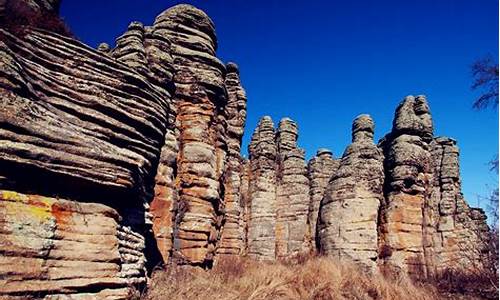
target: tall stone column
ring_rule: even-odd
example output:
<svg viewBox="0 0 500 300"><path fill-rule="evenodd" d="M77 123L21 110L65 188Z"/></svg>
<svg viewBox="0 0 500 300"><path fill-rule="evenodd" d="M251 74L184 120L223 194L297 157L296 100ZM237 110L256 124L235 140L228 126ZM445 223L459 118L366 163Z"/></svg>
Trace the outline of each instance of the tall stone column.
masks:
<svg viewBox="0 0 500 300"><path fill-rule="evenodd" d="M297 124L292 120L288 118L284 118L280 121L276 135L276 140L278 153L277 160L277 184L276 197L277 201L276 240L276 258L283 258L298 253L306 248L307 217L309 209L309 183L305 161L305 155L303 150L297 147L298 131Z"/></svg>
<svg viewBox="0 0 500 300"><path fill-rule="evenodd" d="M247 237L248 256L252 258L264 260L275 260L276 236L276 156L277 150L275 142L275 134L273 120L269 117L265 115L260 121L252 136L251 142L249 146L250 176L249 180L250 184L249 190L250 206Z"/></svg>
<svg viewBox="0 0 500 300"><path fill-rule="evenodd" d="M318 223L318 234L320 252L341 259L348 259L371 271L376 271L376 262L378 251L378 215L380 204L383 198L383 184L384 176L382 151L373 143L374 123L369 115L361 115L354 120L352 128L352 144L347 147L340 162L339 167L332 177L321 202Z"/></svg>
<svg viewBox="0 0 500 300"><path fill-rule="evenodd" d="M385 201L382 207L382 214L380 232L380 256L383 260L382 265L392 270L401 270L415 276L426 276L427 272L425 256L425 246L430 236L426 232L428 219L425 208L429 203L432 191L432 161L430 144L432 140L433 126L429 107L424 96L408 96L400 104L396 110L392 132L385 137L381 144L384 149L385 157L386 180L385 185Z"/></svg>
<svg viewBox="0 0 500 300"><path fill-rule="evenodd" d="M227 132L227 137L228 153L224 176L224 209L225 213L221 239L218 245L217 252L218 256L231 255L237 255L241 254L243 250L244 230L242 221L243 213L243 208L241 205L241 175L243 171L243 159L240 154L241 148L241 144L246 118L246 95L244 90L241 86L238 66L232 62L227 65L227 72L225 80L225 84L228 95L228 102L226 106Z"/></svg>
<svg viewBox="0 0 500 300"><path fill-rule="evenodd" d="M324 148L322 148L317 151L316 155L308 162L308 175L310 186L310 198L308 218L307 238L310 240L310 244L311 250L316 249L316 229L320 203L330 179L339 166L339 159L334 159L331 151Z"/></svg>

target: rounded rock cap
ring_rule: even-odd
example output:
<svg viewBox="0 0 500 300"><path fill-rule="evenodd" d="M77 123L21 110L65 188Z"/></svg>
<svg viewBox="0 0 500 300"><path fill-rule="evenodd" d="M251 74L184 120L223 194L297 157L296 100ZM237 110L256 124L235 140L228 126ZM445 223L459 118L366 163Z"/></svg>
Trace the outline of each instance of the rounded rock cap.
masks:
<svg viewBox="0 0 500 300"><path fill-rule="evenodd" d="M362 114L358 116L357 116L353 122L352 130L354 134L355 133L361 131L375 132L374 131L374 124L373 120L370 115L366 114Z"/></svg>
<svg viewBox="0 0 500 300"><path fill-rule="evenodd" d="M232 62L228 62L226 65L227 74L228 73L235 73L239 74L239 67L236 63Z"/></svg>
<svg viewBox="0 0 500 300"><path fill-rule="evenodd" d="M370 115L366 114L362 114L355 118L352 125L352 141L354 142L356 141L369 140L373 141L374 129L375 126L373 120Z"/></svg>
<svg viewBox="0 0 500 300"><path fill-rule="evenodd" d="M317 151L316 156L327 155L331 155L329 156L333 155L332 151L330 149L326 148L319 148Z"/></svg>
<svg viewBox="0 0 500 300"><path fill-rule="evenodd" d="M155 24L160 21L165 19L175 23L179 23L200 31L208 35L212 40L216 48L217 44L217 40L215 32L215 26L213 22L207 14L203 11L199 9L192 5L186 4L179 4L174 6L167 9L158 15L156 19Z"/></svg>

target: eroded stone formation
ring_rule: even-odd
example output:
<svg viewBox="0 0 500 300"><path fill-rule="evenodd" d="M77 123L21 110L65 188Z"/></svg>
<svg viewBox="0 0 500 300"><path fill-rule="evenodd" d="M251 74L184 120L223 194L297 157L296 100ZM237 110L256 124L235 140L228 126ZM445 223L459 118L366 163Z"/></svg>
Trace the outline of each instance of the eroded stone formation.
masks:
<svg viewBox="0 0 500 300"><path fill-rule="evenodd" d="M461 192L457 143L450 138L434 137L430 112L425 96L407 97L397 108L392 131L375 146L373 119L363 114L353 122L352 141L339 161L329 150L320 149L306 166L304 151L298 147L298 125L288 118L281 119L276 129L270 117L262 117L248 146L249 158L244 160L240 153L246 117L246 98L236 63L223 64L216 56L217 42L213 23L205 13L189 5L177 5L161 13L150 27L133 21L114 47L102 43L96 51L72 38L32 27L20 26L0 29L0 249L0 298L38 297L123 299L131 296L131 291L147 282L147 272L156 265L173 263L209 267L217 260L242 255L261 260L287 259L303 252L315 251L355 262L370 271L393 269L424 276L451 267L467 268L481 264L484 234L488 229L483 211L468 206ZM47 11L51 15L58 11L59 1L25 0L32 13ZM0 19L10 12L4 1L0 6Z"/></svg>
<svg viewBox="0 0 500 300"><path fill-rule="evenodd" d="M145 239L148 226L147 202L152 194L160 150L166 131L172 89L157 85L125 65L72 39L45 31L29 29L17 37L1 28L0 100L0 134L1 236L0 296L24 296L35 294L43 297L57 294L120 297L128 295L129 286L146 282L145 265Z"/></svg>
<svg viewBox="0 0 500 300"><path fill-rule="evenodd" d="M243 135L246 116L246 96L245 92L241 86L238 66L232 62L226 65L227 71L225 82L228 95L228 100L225 113L227 122L227 141L228 153L225 167L226 169L224 176L224 206L225 216L220 241L217 250L218 256L222 259L224 255L241 255L244 248L244 225L242 221L243 212L243 208L240 190L242 173L244 172L243 159L240 154L241 150L241 142Z"/></svg>
<svg viewBox="0 0 500 300"><path fill-rule="evenodd" d="M321 208L318 219L317 232L321 251L327 255L334 256L341 259L345 257L362 265L372 270L376 270L376 261L378 254L378 214L383 195L382 191L384 176L382 151L373 143L374 123L370 116L362 115L354 120L352 128L352 144L346 149L338 167L331 179L321 203Z"/></svg>
<svg viewBox="0 0 500 300"><path fill-rule="evenodd" d="M125 33L117 39L114 49L102 43L96 51L70 38L29 27L22 28L22 36L1 29L1 59L0 150L2 202L0 214L2 221L2 278L0 296L10 296L35 294L40 296L73 295L93 297L124 298L129 296L130 289L146 282L146 267L171 262L210 266L219 245L219 253L240 254L244 228L238 213L240 206L238 181L241 170L240 147L246 113L246 95L240 84L238 69L235 64L224 65L214 56L217 45L213 23L203 12L189 5L178 5L160 14L151 27L133 21ZM38 265L37 268L22 268L13 272L10 267L14 263ZM40 8L49 1L34 1ZM227 229L221 236L221 228Z"/></svg>
<svg viewBox="0 0 500 300"><path fill-rule="evenodd" d="M316 244L317 221L319 213L320 204L330 179L338 168L340 159L333 159L333 153L328 149L322 148L317 151L316 156L311 159L308 164L308 176L310 184L310 197L308 218L307 225L307 231L308 229L307 238L310 242L309 246L311 250L315 250L317 245Z"/></svg>

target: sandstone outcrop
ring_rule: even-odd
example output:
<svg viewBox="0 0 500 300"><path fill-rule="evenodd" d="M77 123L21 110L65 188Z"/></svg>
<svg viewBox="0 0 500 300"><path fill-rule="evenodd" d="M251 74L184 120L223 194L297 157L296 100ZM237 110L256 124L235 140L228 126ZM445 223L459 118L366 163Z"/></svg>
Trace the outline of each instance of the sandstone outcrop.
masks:
<svg viewBox="0 0 500 300"><path fill-rule="evenodd" d="M427 271L425 262L424 249L430 241L424 231L427 226L424 205L430 201L430 187L432 176L431 144L433 132L433 126L429 108L424 96L408 96L396 109L392 132L381 143L385 153L386 184L385 189L385 200L382 207L381 226L381 239L384 250L383 256L384 264L392 268L401 268L410 273L421 274Z"/></svg>
<svg viewBox="0 0 500 300"><path fill-rule="evenodd" d="M481 260L484 250L485 252L483 239L487 230L485 213L481 210L469 207L461 192L461 187L459 165L459 150L454 139L444 137L436 137L432 143L432 152L435 169L433 197L434 209L434 220L436 231L434 235L435 266L438 271L451 266L458 268L477 267L481 265Z"/></svg>
<svg viewBox="0 0 500 300"><path fill-rule="evenodd" d="M307 170L304 150L298 148L297 144L298 134L298 128L296 123L288 118L284 118L280 121L276 135L277 151L277 178L276 201L276 254L277 258L284 258L304 250L307 244L307 220L310 202L309 197L309 180L307 176Z"/></svg>
<svg viewBox="0 0 500 300"><path fill-rule="evenodd" d="M309 246L313 252L316 248L316 232L317 220L319 213L320 204L327 186L334 173L338 168L340 159L333 159L333 153L329 150L325 148L322 148L317 151L316 156L311 159L308 164L308 176L310 184L310 198L308 218L307 225L308 223L308 229L307 237L310 242Z"/></svg>
<svg viewBox="0 0 500 300"><path fill-rule="evenodd" d="M322 253L339 258L351 260L372 271L376 269L376 262L378 255L378 216L380 204L383 199L383 184L384 180L383 157L382 151L373 143L374 123L369 115L361 115L354 120L352 128L352 143L345 151L338 167L330 181L322 199L318 218L317 233L320 245L319 249Z"/></svg>
<svg viewBox="0 0 500 300"><path fill-rule="evenodd" d="M247 234L247 241L248 255L255 258L269 260L279 259L289 257L307 249L310 242L308 227L308 216L310 209L309 180L307 174L304 151L297 146L298 130L297 124L289 118L282 118L276 130L270 117L263 117L254 132L249 148L250 155L249 160L250 169L245 176L244 182L248 181L248 193L245 197L244 210L248 215Z"/></svg>
<svg viewBox="0 0 500 300"><path fill-rule="evenodd" d="M241 255L244 248L244 241L243 206L240 192L241 186L241 179L243 170L243 159L241 155L241 143L243 135L246 118L246 103L247 101L245 92L241 85L238 66L233 63L226 64L227 73L225 78L225 82L228 98L225 113L225 117L227 121L227 144L228 150L224 175L224 208L225 214L221 236L217 249L218 256L223 259L224 255Z"/></svg>
<svg viewBox="0 0 500 300"><path fill-rule="evenodd" d="M149 271L158 264L186 264L208 268L216 261L240 255L262 260L288 259L302 252L316 251L353 261L368 270L397 270L423 277L448 268L464 269L481 266L481 258L485 251L483 237L488 230L484 211L468 206L461 192L458 149L453 138L433 137L433 127L427 100L422 96L408 96L397 108L392 131L375 146L373 120L367 115L360 116L353 122L352 141L339 161L329 150L320 149L307 165L304 151L298 147L298 125L289 118L282 119L276 129L271 117L262 117L248 147L249 159L242 158L241 145L246 117L246 95L241 83L239 69L235 63L223 64L216 56L217 43L214 24L205 13L189 5L177 5L161 13L151 26L132 21L113 47L103 43L95 50L69 37L28 24L0 29L0 264L0 298L69 298L129 299L134 290L146 284ZM24 0L39 21L59 10L59 0ZM0 22L6 15L5 0L0 6Z"/></svg>
<svg viewBox="0 0 500 300"><path fill-rule="evenodd" d="M276 256L276 164L277 147L276 149L274 123L270 117L264 116L260 121L252 136L252 139L249 145L249 164L250 166L248 182L249 188L248 204L247 245L247 255L252 258L267 260L274 260Z"/></svg>

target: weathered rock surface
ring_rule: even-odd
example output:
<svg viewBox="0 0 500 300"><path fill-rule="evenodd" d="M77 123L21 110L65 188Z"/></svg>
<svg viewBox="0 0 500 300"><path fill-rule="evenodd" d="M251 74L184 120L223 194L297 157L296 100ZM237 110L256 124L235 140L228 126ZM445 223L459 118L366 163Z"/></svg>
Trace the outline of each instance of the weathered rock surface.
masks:
<svg viewBox="0 0 500 300"><path fill-rule="evenodd" d="M461 192L458 153L455 140L433 136L432 122L425 96L407 97L397 108L392 131L376 147L373 142L374 122L364 114L353 123L353 140L339 162L328 150L319 150L306 167L304 151L297 146L298 125L288 118L282 119L276 130L270 117L263 117L255 130L245 159L240 155L246 116L246 98L236 63L223 64L216 56L217 42L213 23L205 13L189 5L177 5L161 13L150 27L132 21L113 49L104 43L94 50L73 39L24 25L0 30L0 296L70 299L124 299L147 281L147 270L160 263L177 263L209 267L218 259L241 255L263 260L285 259L304 251L314 251L315 245L326 254L352 260L369 270L394 269L421 276L452 267L461 269L480 266L485 249L482 238L488 229L484 212L468 206ZM56 14L60 5L58 0L26 0L25 4L41 14ZM0 18L5 17L5 1L0 3Z"/></svg>
<svg viewBox="0 0 500 300"><path fill-rule="evenodd" d="M228 151L224 175L224 206L225 216L220 241L217 248L217 253L222 260L224 255L240 255L244 248L244 225L242 221L243 211L242 201L240 192L241 184L241 178L243 170L243 159L240 154L241 150L241 143L243 135L246 118L246 103L247 101L245 92L241 85L239 75L239 70L237 64L230 63L226 65L227 73L225 79L225 84L228 96L228 100L225 110L225 118L227 121L227 143Z"/></svg>
<svg viewBox="0 0 500 300"><path fill-rule="evenodd" d="M254 132L249 148L249 168L243 181L248 183L248 193L242 190L244 211L248 215L247 222L246 246L248 255L260 259L272 260L289 257L309 248L310 240L308 233L308 216L310 209L309 182L303 149L297 148L298 129L296 123L289 118L285 118L281 120L276 131L270 117L263 117Z"/></svg>
<svg viewBox="0 0 500 300"><path fill-rule="evenodd" d="M309 181L307 175L307 170L305 160L305 152L297 147L298 131L297 124L289 118L285 118L280 121L276 134L277 152L277 175L276 204L276 258L285 258L298 252L305 249L307 241L306 237L307 233L307 220L310 202L309 197Z"/></svg>
<svg viewBox="0 0 500 300"><path fill-rule="evenodd" d="M151 177L154 173L167 124L169 92L151 84L146 79L125 66L73 40L52 34L34 30L20 39L5 31L0 32L3 37L0 46L2 60L0 70L1 82L0 91L3 100L0 104L0 118L3 125L0 129L1 177L5 178L2 185L15 184L18 189L22 187L32 190L50 190L55 193L74 197L85 198L86 194L101 195L105 198L118 193L131 193L140 198L152 191Z"/></svg>
<svg viewBox="0 0 500 300"><path fill-rule="evenodd" d="M433 126L429 108L424 96L409 96L397 107L392 131L381 144L384 149L386 174L385 199L382 209L381 226L380 231L385 265L391 268L402 269L410 273L423 274L427 271L424 254L428 236L423 231L427 226L424 205L430 201L430 186L433 174L432 169L431 146Z"/></svg>
<svg viewBox="0 0 500 300"><path fill-rule="evenodd" d="M320 204L327 186L334 173L338 168L340 160L338 159L334 159L331 151L325 148L322 148L317 151L316 156L311 159L308 164L308 176L310 184L310 200L308 218L308 233L307 233L310 245L309 246L312 250L316 249L316 230L317 220L319 213Z"/></svg>
<svg viewBox="0 0 500 300"><path fill-rule="evenodd" d="M145 245L144 237L127 226L121 225L122 221L117 211L105 205L94 203L82 203L60 199L20 193L1 189L0 194L0 237L0 296L27 296L31 294L49 297L54 294L62 294L68 297L95 290L95 287L103 287L98 293L107 297L106 299L126 299L130 292L129 286L145 283L145 257L143 252Z"/></svg>
<svg viewBox="0 0 500 300"><path fill-rule="evenodd" d="M435 267L438 271L448 268L466 269L468 267L477 267L481 265L481 260L484 249L484 243L480 238L484 238L487 228L485 220L486 216L482 210L469 207L462 195L461 188L459 165L459 150L454 139L443 137L436 137L432 143L432 152L435 170L433 197L433 203L435 203L433 219L436 230L433 237L435 263Z"/></svg>
<svg viewBox="0 0 500 300"><path fill-rule="evenodd" d="M276 255L276 181L276 161L277 149L275 141L275 134L274 123L270 117L264 116L260 121L252 136L252 139L249 146L249 179L248 213L249 215L247 229L247 255L252 258L266 260L274 260Z"/></svg>
<svg viewBox="0 0 500 300"><path fill-rule="evenodd" d="M382 151L373 143L374 123L369 115L361 115L354 120L352 128L352 143L345 151L339 165L327 187L319 209L318 225L319 251L325 254L339 258L351 260L372 271L376 270L376 262L378 254L378 215L380 204L383 198L383 188L384 176Z"/></svg>

